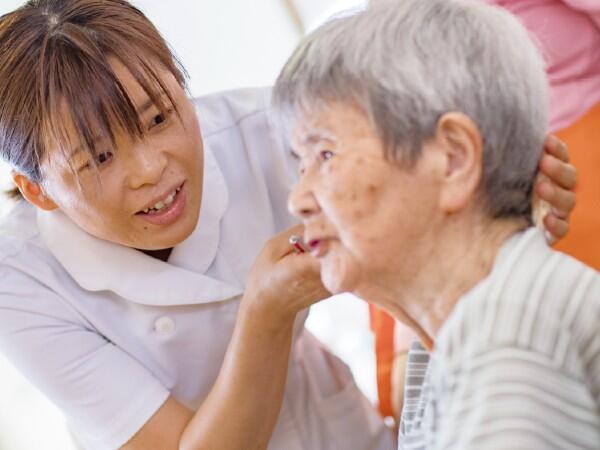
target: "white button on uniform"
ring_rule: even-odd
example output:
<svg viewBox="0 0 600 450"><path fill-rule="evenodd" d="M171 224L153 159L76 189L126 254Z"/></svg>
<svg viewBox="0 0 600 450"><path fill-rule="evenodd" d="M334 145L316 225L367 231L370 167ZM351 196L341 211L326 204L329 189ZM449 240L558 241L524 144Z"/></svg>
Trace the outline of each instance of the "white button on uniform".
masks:
<svg viewBox="0 0 600 450"><path fill-rule="evenodd" d="M175 321L171 318L167 316L163 316L156 320L154 326L155 331L160 335L164 336L172 334L175 330Z"/></svg>

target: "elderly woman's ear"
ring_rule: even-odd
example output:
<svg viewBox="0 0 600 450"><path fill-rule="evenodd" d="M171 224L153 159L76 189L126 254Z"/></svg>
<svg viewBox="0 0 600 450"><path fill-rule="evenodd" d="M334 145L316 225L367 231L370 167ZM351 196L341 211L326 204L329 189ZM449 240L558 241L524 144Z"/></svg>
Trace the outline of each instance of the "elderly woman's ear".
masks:
<svg viewBox="0 0 600 450"><path fill-rule="evenodd" d="M469 117L464 114L456 112L451 112L443 115L438 122L434 139L430 142L433 146L441 164L440 181L440 192L439 205L441 210L449 215L463 210L471 204L476 195L482 175L483 145L481 135L477 126Z"/></svg>

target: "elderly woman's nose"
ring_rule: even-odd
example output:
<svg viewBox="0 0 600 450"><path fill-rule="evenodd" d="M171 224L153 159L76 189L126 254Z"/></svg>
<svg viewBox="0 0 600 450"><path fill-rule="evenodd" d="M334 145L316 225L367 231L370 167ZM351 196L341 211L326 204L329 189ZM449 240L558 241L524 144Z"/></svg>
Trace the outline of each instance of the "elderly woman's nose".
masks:
<svg viewBox="0 0 600 450"><path fill-rule="evenodd" d="M291 191L288 201L288 208L291 214L301 219L306 219L319 211L319 206L312 192L306 185L306 183L301 180Z"/></svg>

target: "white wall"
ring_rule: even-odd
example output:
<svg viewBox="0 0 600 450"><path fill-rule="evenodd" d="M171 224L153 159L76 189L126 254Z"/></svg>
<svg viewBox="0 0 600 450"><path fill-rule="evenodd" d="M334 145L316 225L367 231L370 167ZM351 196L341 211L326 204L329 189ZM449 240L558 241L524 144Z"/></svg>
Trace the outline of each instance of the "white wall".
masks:
<svg viewBox="0 0 600 450"><path fill-rule="evenodd" d="M341 11L352 10L366 7L368 0L333 0L329 1L315 0L288 0L299 17L305 31L309 32L333 15Z"/></svg>
<svg viewBox="0 0 600 450"><path fill-rule="evenodd" d="M245 1L241 0L198 1L176 0L165 1L149 0L134 0L134 4L140 7L157 26L171 44L191 75L191 92L196 95L238 87L272 84L279 70L301 36L302 30L296 25L285 3L279 0Z"/></svg>

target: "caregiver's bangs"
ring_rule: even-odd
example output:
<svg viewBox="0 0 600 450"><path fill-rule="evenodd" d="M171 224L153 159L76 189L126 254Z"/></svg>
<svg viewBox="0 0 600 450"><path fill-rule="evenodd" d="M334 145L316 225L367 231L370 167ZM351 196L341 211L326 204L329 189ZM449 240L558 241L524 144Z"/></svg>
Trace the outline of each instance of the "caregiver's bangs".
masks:
<svg viewBox="0 0 600 450"><path fill-rule="evenodd" d="M135 104L114 71L114 66L109 63L117 60L129 71L161 113L166 115L169 109L177 106L159 73L161 69L168 71L183 85L182 74L174 67L169 67L170 55L153 52L138 43L123 39L121 35L113 36L118 39L110 44L110 49L120 49L116 54L106 54L91 41L79 30L71 30L69 34L49 45L40 61L39 73L41 77L40 84L43 90L40 96L44 100L41 106L41 122L45 129L41 134L51 139L64 152L66 159L77 143L90 153L93 162L98 152L97 142L100 137L110 139L116 151L116 134L121 131L132 137L140 138L145 130ZM67 131L67 124L72 127L71 135Z"/></svg>
<svg viewBox="0 0 600 450"><path fill-rule="evenodd" d="M68 157L73 150L73 144L80 145L94 157L97 153L97 137L109 139L114 143L116 134L122 131L133 137L141 137L145 131L135 105L116 75L110 63L118 60L132 75L163 115L176 105L161 76L168 72L185 89L185 71L157 30L141 11L124 0L31 0L16 10L0 17L0 91L0 154L14 168L36 182L42 181L41 162L48 156L49 144L57 145Z"/></svg>

